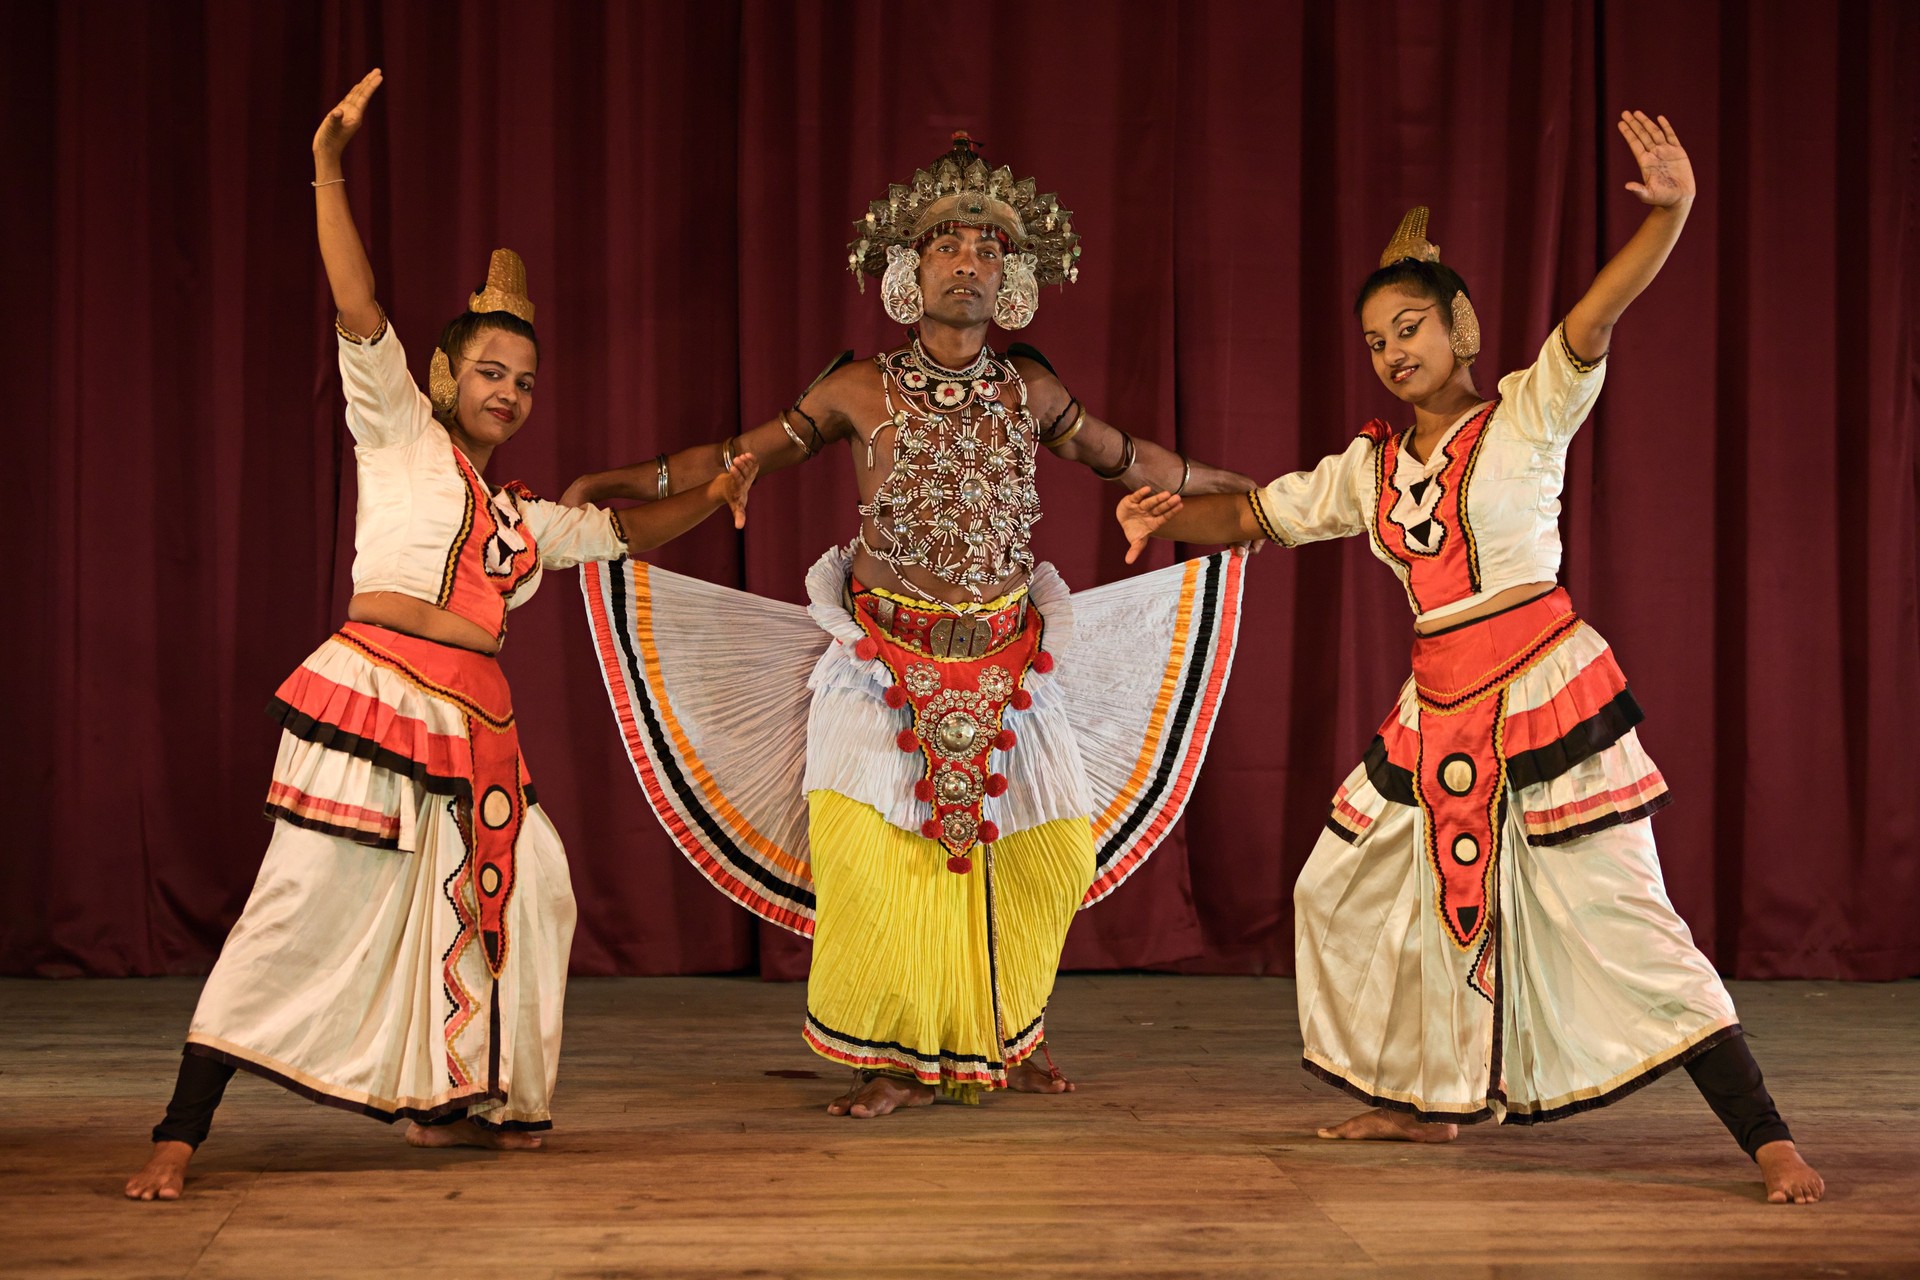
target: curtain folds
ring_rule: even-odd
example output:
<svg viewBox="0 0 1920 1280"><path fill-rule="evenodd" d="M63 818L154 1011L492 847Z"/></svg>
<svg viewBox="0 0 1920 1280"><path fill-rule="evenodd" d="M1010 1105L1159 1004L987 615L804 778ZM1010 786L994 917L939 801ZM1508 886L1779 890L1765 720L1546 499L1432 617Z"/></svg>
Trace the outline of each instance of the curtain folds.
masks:
<svg viewBox="0 0 1920 1280"><path fill-rule="evenodd" d="M1654 822L1671 896L1711 959L1733 976L1885 979L1920 973L1920 801L1910 744L1920 711L1916 200L1920 200L1920 12L1902 3L1671 6L1650 0L1341 5L1244 0L942 5L871 0L622 4L37 0L10 8L18 62L0 88L11 467L24 547L6 695L19 804L0 874L0 972L117 975L204 972L245 899L269 833L258 816L276 741L265 698L344 613L355 501L304 150L321 115L367 66L388 77L345 170L385 303L418 368L500 243L526 257L543 348L536 414L491 470L554 497L575 474L724 436L785 406L842 347L869 353L899 336L843 269L851 219L967 128L993 159L1061 194L1086 242L1080 284L1048 293L1027 332L1086 405L1132 432L1266 479L1340 449L1362 422L1398 410L1372 375L1351 314L1352 294L1407 205L1433 206L1432 234L1472 287L1486 335L1483 386L1525 359L1638 221L1630 158L1610 123L1623 107L1667 114L1692 154L1702 193L1670 265L1619 326L1600 407L1577 441L1566 496L1567 586L1618 652L1649 719L1640 732L1679 801ZM1292 886L1328 804L1405 677L1410 625L1394 579L1355 541L1260 554L1250 566L1237 671L1184 829L1119 893L1075 922L1067 965L1290 973ZM573 862L577 973L805 972L805 944L758 928L686 866L650 816L620 750L578 605L564 574L515 618L506 654L532 770ZM743 537L716 520L656 555L663 566L794 601L815 555L854 532L852 470L834 452L758 486ZM1124 574L1112 486L1045 456L1037 549L1079 587Z"/></svg>

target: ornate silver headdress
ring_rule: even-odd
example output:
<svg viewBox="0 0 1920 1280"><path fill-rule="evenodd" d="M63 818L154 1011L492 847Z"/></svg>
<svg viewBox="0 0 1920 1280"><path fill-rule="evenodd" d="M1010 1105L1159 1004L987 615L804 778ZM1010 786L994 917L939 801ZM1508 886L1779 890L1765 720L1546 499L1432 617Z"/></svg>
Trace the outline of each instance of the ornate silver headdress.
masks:
<svg viewBox="0 0 1920 1280"><path fill-rule="evenodd" d="M1416 206L1405 214L1397 230L1380 257L1378 265L1383 268L1405 260L1439 263L1441 250L1426 235L1430 212L1427 206ZM1480 352L1482 341L1477 314L1463 289L1454 294L1451 306L1450 349L1462 364L1471 364Z"/></svg>
<svg viewBox="0 0 1920 1280"><path fill-rule="evenodd" d="M917 170L910 184L890 186L886 200L873 201L863 219L853 224L857 239L849 243L848 267L864 289L864 276L880 277L889 314L907 324L918 318L921 304L916 273L920 243L931 233L950 225L993 227L1005 235L1010 248L994 319L1006 328L1024 327L1037 307L1039 287L1077 281L1081 238L1072 231L1071 211L1061 208L1054 193L1038 194L1032 178L1016 181L1007 165L990 171L969 135L964 130L953 134L953 148L924 169Z"/></svg>

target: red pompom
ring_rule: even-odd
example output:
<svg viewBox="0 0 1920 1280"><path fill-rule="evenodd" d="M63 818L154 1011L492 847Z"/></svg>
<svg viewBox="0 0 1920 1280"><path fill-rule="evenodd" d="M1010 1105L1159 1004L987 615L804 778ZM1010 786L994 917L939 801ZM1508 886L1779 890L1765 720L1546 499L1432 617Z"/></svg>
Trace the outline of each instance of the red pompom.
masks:
<svg viewBox="0 0 1920 1280"><path fill-rule="evenodd" d="M1031 665L1033 670L1042 674L1050 673L1054 667L1054 659L1052 654L1043 650L1034 657Z"/></svg>
<svg viewBox="0 0 1920 1280"><path fill-rule="evenodd" d="M970 858L963 855L955 855L949 857L946 864L949 871L955 874L965 874L969 872L972 864Z"/></svg>
<svg viewBox="0 0 1920 1280"><path fill-rule="evenodd" d="M1005 793L1009 786L1007 778L1003 775L996 773L990 775L985 784L986 795L997 797Z"/></svg>
<svg viewBox="0 0 1920 1280"><path fill-rule="evenodd" d="M935 790L931 780L923 778L914 784L914 794L916 799L922 802L932 802L935 797Z"/></svg>
<svg viewBox="0 0 1920 1280"><path fill-rule="evenodd" d="M941 834L941 824L935 819L929 818L922 825L920 830L923 837L929 840L937 840Z"/></svg>
<svg viewBox="0 0 1920 1280"><path fill-rule="evenodd" d="M865 636L854 645L854 651L857 657L862 660L872 660L879 654L879 645L871 636Z"/></svg>
<svg viewBox="0 0 1920 1280"><path fill-rule="evenodd" d="M999 834L998 825L989 820L981 823L978 828L978 837L981 842L989 844L997 841Z"/></svg>
<svg viewBox="0 0 1920 1280"><path fill-rule="evenodd" d="M907 729L901 731L896 738L896 744L902 751L911 752L918 750L919 741L913 730Z"/></svg>
<svg viewBox="0 0 1920 1280"><path fill-rule="evenodd" d="M993 742L994 747L1002 751L1010 750L1017 743L1017 736L1013 730L1002 728L995 736Z"/></svg>
<svg viewBox="0 0 1920 1280"><path fill-rule="evenodd" d="M908 698L905 690L900 685L891 685L884 691L883 698L887 705L897 709L906 705Z"/></svg>
<svg viewBox="0 0 1920 1280"><path fill-rule="evenodd" d="M1016 710L1024 711L1030 708L1032 704L1032 697L1026 689L1022 688L1014 692L1011 699L1011 705Z"/></svg>

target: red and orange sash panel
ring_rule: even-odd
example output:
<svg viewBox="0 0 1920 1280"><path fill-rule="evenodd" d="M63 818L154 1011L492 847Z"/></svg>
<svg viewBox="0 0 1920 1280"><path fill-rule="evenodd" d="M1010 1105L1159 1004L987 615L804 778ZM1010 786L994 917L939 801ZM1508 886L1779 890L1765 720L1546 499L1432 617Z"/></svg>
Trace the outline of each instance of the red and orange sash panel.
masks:
<svg viewBox="0 0 1920 1280"><path fill-rule="evenodd" d="M1510 689L1584 627L1562 588L1536 600L1438 635L1416 637L1412 661L1419 723L1405 724L1397 707L1382 725L1365 759L1369 782L1386 800L1420 807L1426 820L1426 855L1436 880L1438 911L1451 939L1463 950L1476 944L1485 926L1512 795L1551 781L1619 741L1643 717L1609 648L1590 659L1547 699L1525 710L1510 710ZM1632 785L1632 796L1602 795L1576 804L1579 815L1525 814L1528 844L1548 845L1616 823L1642 818L1665 802L1665 785L1656 771ZM1361 839L1370 824L1338 796L1330 828L1350 841ZM1561 819L1561 827L1544 826L1543 818Z"/></svg>
<svg viewBox="0 0 1920 1280"><path fill-rule="evenodd" d="M1383 553L1401 567L1404 584L1415 611L1421 614L1480 593L1481 587L1479 560L1467 511L1467 494L1496 404L1489 404L1460 426L1441 448L1446 460L1437 471L1401 490L1396 480L1397 465L1411 431L1376 438L1375 459L1376 506L1373 536ZM1403 503L1414 517L1403 522L1394 516Z"/></svg>
<svg viewBox="0 0 1920 1280"><path fill-rule="evenodd" d="M367 760L413 780L429 792L451 796L469 855L448 892L466 928L448 955L450 967L473 936L481 942L491 974L500 976L510 943L505 915L514 887L514 848L533 791L522 762L508 685L495 657L351 621L332 639L398 678L405 693L383 696L372 688L351 688L302 665L278 689L268 711L296 738ZM334 810L343 797L289 797L279 782L269 797L268 813L285 818L288 805L299 806L290 820ZM434 699L456 710L436 730L424 719L419 698ZM444 731L456 723L463 732Z"/></svg>

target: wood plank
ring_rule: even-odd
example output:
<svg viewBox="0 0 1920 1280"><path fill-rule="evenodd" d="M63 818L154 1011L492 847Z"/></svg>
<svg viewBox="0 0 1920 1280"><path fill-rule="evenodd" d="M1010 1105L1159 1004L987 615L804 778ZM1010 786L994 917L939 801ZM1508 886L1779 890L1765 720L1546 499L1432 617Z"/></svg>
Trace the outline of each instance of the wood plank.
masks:
<svg viewBox="0 0 1920 1280"><path fill-rule="evenodd" d="M572 984L555 1134L544 1153L418 1152L365 1119L314 1106L248 1075L237 1077L181 1203L132 1205L118 1193L166 1099L197 980L0 982L8 1038L0 1062L8 1113L0 1185L20 1222L1 1269L16 1275L344 1276L401 1270L433 1274L847 1277L1033 1274L1062 1277L1405 1275L1604 1275L1773 1276L1837 1267L1854 1276L1920 1274L1920 1117L1911 1064L1920 1058L1920 982L1875 986L1817 983L1734 984L1736 1000L1782 1111L1830 1182L1828 1202L1811 1209L1764 1205L1756 1175L1680 1072L1604 1110L1540 1128L1474 1128L1445 1148L1318 1142L1312 1128L1357 1108L1300 1070L1291 981L1080 974L1061 980L1049 1024L1062 1064L1083 1086L1070 1098L992 1097L982 1107L936 1106L865 1124L821 1113L844 1076L800 1045L801 988L742 979L579 980Z"/></svg>

